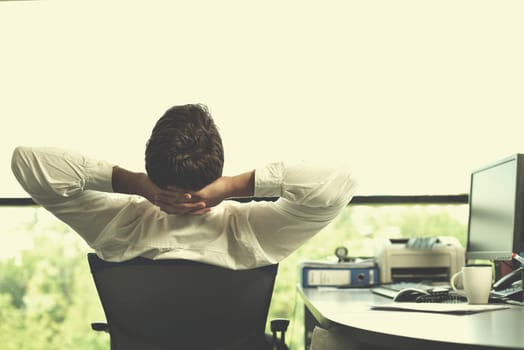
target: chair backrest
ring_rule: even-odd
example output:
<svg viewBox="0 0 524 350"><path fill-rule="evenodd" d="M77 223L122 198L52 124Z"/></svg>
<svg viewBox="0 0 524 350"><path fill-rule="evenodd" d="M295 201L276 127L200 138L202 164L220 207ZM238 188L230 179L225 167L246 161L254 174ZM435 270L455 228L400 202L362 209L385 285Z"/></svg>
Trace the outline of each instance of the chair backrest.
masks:
<svg viewBox="0 0 524 350"><path fill-rule="evenodd" d="M278 265L274 265L248 270L232 270L202 263L184 260L155 260L139 258L124 262L114 263L103 261L93 253L88 253L88 260L95 283L105 313L111 339L111 349L146 349L151 350L170 349L198 350L211 349L267 349L265 338L265 327Z"/></svg>

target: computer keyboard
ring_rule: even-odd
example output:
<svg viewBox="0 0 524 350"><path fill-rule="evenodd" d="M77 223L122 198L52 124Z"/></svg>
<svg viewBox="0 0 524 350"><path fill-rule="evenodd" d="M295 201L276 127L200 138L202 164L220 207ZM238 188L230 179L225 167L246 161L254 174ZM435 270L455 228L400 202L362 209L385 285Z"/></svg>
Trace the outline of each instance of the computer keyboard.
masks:
<svg viewBox="0 0 524 350"><path fill-rule="evenodd" d="M430 293L432 294L419 296L414 302L421 303L439 303L454 304L458 304L467 303L467 298L461 295L449 293Z"/></svg>

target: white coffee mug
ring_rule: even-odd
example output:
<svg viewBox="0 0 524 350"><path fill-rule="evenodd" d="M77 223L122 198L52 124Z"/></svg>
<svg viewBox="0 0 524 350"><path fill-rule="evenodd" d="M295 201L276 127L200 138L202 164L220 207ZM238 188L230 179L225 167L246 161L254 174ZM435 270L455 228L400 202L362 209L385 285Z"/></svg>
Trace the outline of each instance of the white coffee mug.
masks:
<svg viewBox="0 0 524 350"><path fill-rule="evenodd" d="M466 296L469 304L487 304L488 302L493 280L492 273L492 265L470 265L468 266L464 266L461 271L458 272L453 275L450 281L451 286L456 293ZM464 289L457 289L455 280L461 275Z"/></svg>

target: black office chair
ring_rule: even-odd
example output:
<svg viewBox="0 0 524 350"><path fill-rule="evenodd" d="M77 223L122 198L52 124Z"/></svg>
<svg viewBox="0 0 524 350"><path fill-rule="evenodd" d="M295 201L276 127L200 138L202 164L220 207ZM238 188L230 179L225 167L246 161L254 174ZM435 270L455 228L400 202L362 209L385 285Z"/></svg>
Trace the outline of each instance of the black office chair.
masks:
<svg viewBox="0 0 524 350"><path fill-rule="evenodd" d="M285 333L289 320L275 320L271 322L272 336L265 335L265 328L278 265L274 265L248 270L232 270L202 263L183 260L155 260L140 258L118 263L106 262L99 258L93 253L88 253L88 261L105 314L107 323L92 323L92 329L110 333L111 350L238 350L251 350L288 349L285 343Z"/></svg>

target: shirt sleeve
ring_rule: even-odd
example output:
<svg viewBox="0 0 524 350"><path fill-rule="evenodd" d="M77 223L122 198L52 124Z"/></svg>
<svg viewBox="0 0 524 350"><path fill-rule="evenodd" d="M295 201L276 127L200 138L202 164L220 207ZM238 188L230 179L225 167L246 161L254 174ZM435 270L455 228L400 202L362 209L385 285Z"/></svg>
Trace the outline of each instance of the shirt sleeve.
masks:
<svg viewBox="0 0 524 350"><path fill-rule="evenodd" d="M255 174L255 197L279 197L294 204L303 208L332 208L336 213L340 207L348 204L354 193L356 182L350 171L348 166L333 167L304 162L296 164L288 165L282 162L272 163L262 168L256 169Z"/></svg>
<svg viewBox="0 0 524 350"><path fill-rule="evenodd" d="M113 193L112 184L112 165L104 161L95 160L80 154L56 148L36 148L19 146L13 152L11 164L13 174L24 189L33 199L37 203L44 207L82 236L91 247L96 246L100 241L100 235L104 229L122 209L129 202L129 198L119 197Z"/></svg>
<svg viewBox="0 0 524 350"><path fill-rule="evenodd" d="M262 197L279 197L278 201L253 205L248 209L249 227L261 249L267 261L276 262L286 257L330 223L350 202L356 189L356 181L348 166L330 166L308 163L302 163L290 165L280 162L255 169L255 195Z"/></svg>
<svg viewBox="0 0 524 350"><path fill-rule="evenodd" d="M96 161L79 154L54 148L33 148L20 146L14 150L12 158L12 172L26 192L39 204L45 206L54 204L67 198L73 198L88 190L107 192L113 192L112 185L112 165L103 161Z"/></svg>

